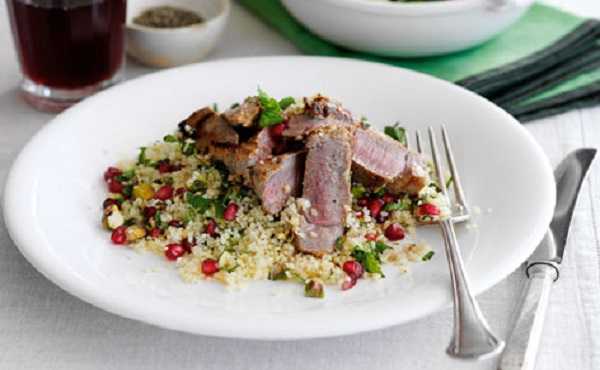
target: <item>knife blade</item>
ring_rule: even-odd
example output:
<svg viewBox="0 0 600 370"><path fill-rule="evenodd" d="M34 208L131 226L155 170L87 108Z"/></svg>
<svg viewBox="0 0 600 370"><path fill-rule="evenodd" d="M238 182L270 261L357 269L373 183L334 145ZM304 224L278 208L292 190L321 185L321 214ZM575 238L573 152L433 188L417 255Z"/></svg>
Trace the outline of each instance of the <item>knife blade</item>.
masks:
<svg viewBox="0 0 600 370"><path fill-rule="evenodd" d="M551 289L553 284L560 277L560 268L568 238L573 213L582 184L597 152L597 149L586 148L576 150L567 155L554 171L557 189L557 198L555 210L549 229L541 242L526 263L526 274L528 279L525 285L518 304L513 314L512 323L512 329L498 367L499 370L534 370Z"/></svg>

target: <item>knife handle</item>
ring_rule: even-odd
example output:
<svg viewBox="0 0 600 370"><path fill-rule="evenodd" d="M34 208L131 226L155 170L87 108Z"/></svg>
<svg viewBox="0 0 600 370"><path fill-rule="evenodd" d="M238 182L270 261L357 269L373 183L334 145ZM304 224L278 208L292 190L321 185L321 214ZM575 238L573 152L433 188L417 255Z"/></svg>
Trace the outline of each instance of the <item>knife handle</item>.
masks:
<svg viewBox="0 0 600 370"><path fill-rule="evenodd" d="M558 269L553 262L540 262L530 264L527 268L528 279L512 319L513 327L499 365L499 370L534 370L545 318L550 293L553 283L558 277Z"/></svg>

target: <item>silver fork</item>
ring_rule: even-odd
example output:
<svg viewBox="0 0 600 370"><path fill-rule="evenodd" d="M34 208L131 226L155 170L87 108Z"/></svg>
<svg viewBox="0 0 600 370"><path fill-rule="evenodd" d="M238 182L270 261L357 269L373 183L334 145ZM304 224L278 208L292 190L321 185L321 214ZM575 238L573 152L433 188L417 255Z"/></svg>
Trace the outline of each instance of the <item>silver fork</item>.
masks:
<svg viewBox="0 0 600 370"><path fill-rule="evenodd" d="M468 220L470 215L457 169L446 129L442 125L441 132L449 170L453 180L454 188L454 203L451 200L452 216L439 222L442 232L450 274L454 306L454 321L453 336L446 352L453 357L465 359L482 359L492 357L501 353L505 345L504 341L495 336L491 331L470 289L453 224ZM428 134L434 166L442 194L449 199L445 177L433 127L428 127ZM420 131L415 132L417 149L418 153L423 153Z"/></svg>

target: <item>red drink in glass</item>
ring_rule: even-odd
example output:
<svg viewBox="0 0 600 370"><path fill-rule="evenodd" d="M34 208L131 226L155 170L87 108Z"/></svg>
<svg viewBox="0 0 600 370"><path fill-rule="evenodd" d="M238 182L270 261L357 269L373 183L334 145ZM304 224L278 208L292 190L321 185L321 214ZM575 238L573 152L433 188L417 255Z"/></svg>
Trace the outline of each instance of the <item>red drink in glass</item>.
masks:
<svg viewBox="0 0 600 370"><path fill-rule="evenodd" d="M41 110L60 111L89 95L119 80L124 62L124 52L126 0L7 0L15 44L24 78L21 86L26 100Z"/></svg>

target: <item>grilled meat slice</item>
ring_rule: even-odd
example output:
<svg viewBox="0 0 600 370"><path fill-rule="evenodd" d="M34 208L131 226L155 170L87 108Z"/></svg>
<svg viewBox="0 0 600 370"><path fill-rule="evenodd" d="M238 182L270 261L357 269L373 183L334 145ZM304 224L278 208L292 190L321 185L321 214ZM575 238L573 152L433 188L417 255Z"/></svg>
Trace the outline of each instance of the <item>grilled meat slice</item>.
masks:
<svg viewBox="0 0 600 370"><path fill-rule="evenodd" d="M250 169L256 165L260 161L266 159L271 156L272 150L275 144L270 134L268 129L262 129L252 137L249 141L242 143L238 146L225 146L213 145L209 146L209 152L215 159L223 162L234 176L238 176L242 178L246 184L250 185Z"/></svg>
<svg viewBox="0 0 600 370"><path fill-rule="evenodd" d="M223 117L232 125L235 126L252 127L255 121L258 117L261 111L261 106L259 101L257 97L250 97L246 98L244 102L236 107L230 109L223 113Z"/></svg>
<svg viewBox="0 0 600 370"><path fill-rule="evenodd" d="M239 135L221 116L213 112L211 115L207 115L201 122L198 122L196 127L197 137L196 146L200 152L205 152L211 144L234 145L239 145Z"/></svg>
<svg viewBox="0 0 600 370"><path fill-rule="evenodd" d="M255 191L262 201L262 206L265 211L271 214L275 214L281 211L289 198L299 196L301 191L304 166L305 153L300 152L279 155L259 162L251 171L252 186Z"/></svg>
<svg viewBox="0 0 600 370"><path fill-rule="evenodd" d="M303 113L299 114L291 114L287 117L286 128L283 132L283 135L289 137L299 137L307 135L316 130L322 127L331 126L354 126L355 124L351 113L339 104L331 101L326 97L318 96L311 101L305 100L305 109Z"/></svg>
<svg viewBox="0 0 600 370"><path fill-rule="evenodd" d="M351 199L350 186L351 150L351 134L346 127L331 126L312 133L307 140L308 153L305 165L303 194L303 198L309 201L310 206L304 210L303 219L296 240L296 245L299 250L316 254L329 253L334 246L335 240L341 235L345 221L345 216L350 206Z"/></svg>
<svg viewBox="0 0 600 370"><path fill-rule="evenodd" d="M421 155L411 152L400 143L372 129L355 129L352 148L352 173L355 180L369 187L376 187L385 185L388 190L393 193L407 192L413 194L418 193L429 181L428 173L425 162Z"/></svg>
<svg viewBox="0 0 600 370"><path fill-rule="evenodd" d="M333 252L334 250L337 239L343 235L344 229L342 225L324 226L312 224L307 221L302 217L300 220L300 232L295 235L295 244L297 249L303 252L310 253L317 256L321 256Z"/></svg>

